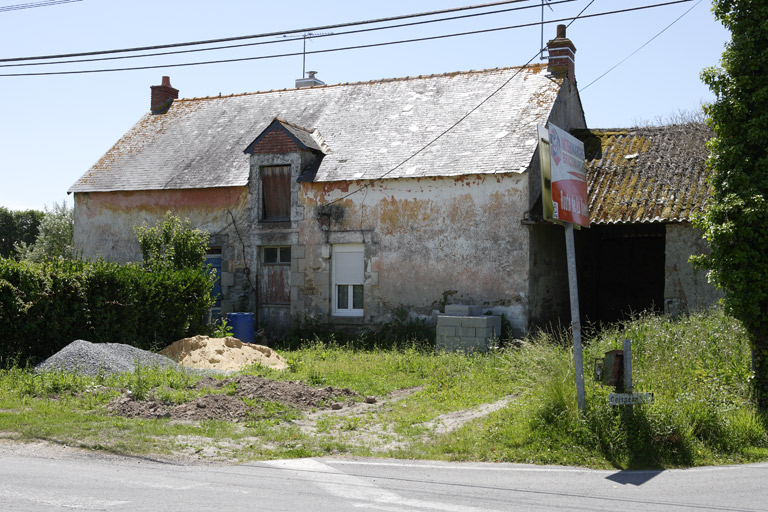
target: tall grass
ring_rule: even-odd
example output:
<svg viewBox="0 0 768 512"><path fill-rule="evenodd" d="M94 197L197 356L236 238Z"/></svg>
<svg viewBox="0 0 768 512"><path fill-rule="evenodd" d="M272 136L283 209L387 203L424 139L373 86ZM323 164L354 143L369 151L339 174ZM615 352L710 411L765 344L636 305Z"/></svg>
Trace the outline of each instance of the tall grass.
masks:
<svg viewBox="0 0 768 512"><path fill-rule="evenodd" d="M579 415L576 404L570 340L561 336L541 334L521 350L517 358L527 361L530 386L515 406L486 421L486 429L494 435L495 450L487 458L545 463L593 464L601 459L614 467L638 468L686 466L764 458L767 453L766 419L756 411L749 397L750 357L745 330L736 321L718 310L677 319L651 315L639 317L603 332L587 343L585 349L586 411ZM609 406L608 395L614 389L595 382L591 374L591 362L609 350L621 348L624 337L632 341L634 391L654 392L654 403L625 407ZM544 364L528 365L531 361L540 361L546 357Z"/></svg>
<svg viewBox="0 0 768 512"><path fill-rule="evenodd" d="M223 428L221 422L187 426L163 420L138 420L111 417L104 412L104 405L127 389L137 398L151 396L173 404L189 401L205 392L192 386L197 377L158 368L144 368L126 375L87 377L57 372L36 374L29 369L0 370L0 431L15 432L21 437L39 437L111 450L153 452L175 444L176 435L190 435L204 443L219 443L240 459L318 455L340 453L454 460L484 460L629 468L678 467L768 459L767 418L757 413L750 398L750 356L746 334L738 322L719 311L674 319L645 315L605 330L585 342L586 412L577 411L571 339L567 332L538 334L512 346L484 354L436 353L424 340L401 341L396 348L348 346L332 338L302 343L302 348L281 353L290 361L288 370L281 372L256 365L245 372L274 379L299 380L317 387L345 387L383 399L390 392L414 387L399 400L360 416L324 418L311 436L286 420L286 411L263 408L263 415L239 427ZM592 380L592 361L609 350L621 348L624 337L632 341L634 390L654 392L655 402L632 407L610 407L607 395L614 390ZM506 407L440 435L424 426L446 413L475 407L511 395L515 397ZM377 450L373 440L355 444L353 433L362 431L380 432L404 442L389 452Z"/></svg>

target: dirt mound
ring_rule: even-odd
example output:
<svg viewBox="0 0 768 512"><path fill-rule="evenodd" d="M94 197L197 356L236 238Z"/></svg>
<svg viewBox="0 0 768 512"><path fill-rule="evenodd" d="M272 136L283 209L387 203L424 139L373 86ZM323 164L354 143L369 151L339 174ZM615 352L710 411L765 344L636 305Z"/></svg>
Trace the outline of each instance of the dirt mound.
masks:
<svg viewBox="0 0 768 512"><path fill-rule="evenodd" d="M240 370L248 366L259 364L271 368L280 370L287 367L287 362L269 347L246 343L232 337L222 338L210 338L206 336L197 336L176 341L164 349L160 353L174 360L183 366L201 369L234 370Z"/></svg>
<svg viewBox="0 0 768 512"><path fill-rule="evenodd" d="M161 403L155 399L150 399L139 401L134 400L131 395L126 394L113 400L107 405L107 410L114 414L131 418L143 418L147 419L168 418L182 420L199 421L213 419L240 421L246 419L252 411L240 397L221 395L210 395L204 396L187 403L174 406Z"/></svg>
<svg viewBox="0 0 768 512"><path fill-rule="evenodd" d="M114 414L128 417L153 418L167 418L196 421L214 419L241 421L260 412L258 406L250 407L243 399L274 401L303 410L330 408L335 404L350 407L357 403L352 399L360 394L350 390L330 387L322 388L315 388L299 382L275 381L256 376L241 376L220 380L208 376L200 381L193 388L201 390L207 389L211 390L220 389L234 385L235 391L233 395L219 394L210 394L180 405L165 404L153 398L138 401L127 393L111 401L107 406L107 410Z"/></svg>

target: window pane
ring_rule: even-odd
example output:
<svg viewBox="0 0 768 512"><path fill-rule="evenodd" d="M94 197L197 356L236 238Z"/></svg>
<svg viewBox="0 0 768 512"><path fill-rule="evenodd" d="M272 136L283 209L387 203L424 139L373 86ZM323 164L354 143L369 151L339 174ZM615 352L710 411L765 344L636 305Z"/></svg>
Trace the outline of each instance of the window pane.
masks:
<svg viewBox="0 0 768 512"><path fill-rule="evenodd" d="M353 285L353 309L363 310L363 285Z"/></svg>
<svg viewBox="0 0 768 512"><path fill-rule="evenodd" d="M264 247L263 250L263 263L278 263L278 248L274 247Z"/></svg>
<svg viewBox="0 0 768 512"><path fill-rule="evenodd" d="M349 299L348 295L349 285L337 285L337 309L343 309L345 310L350 308L348 303Z"/></svg>
<svg viewBox="0 0 768 512"><path fill-rule="evenodd" d="M279 257L279 259L280 263L290 263L291 261L291 247L289 246L287 247L281 247L279 251L280 252Z"/></svg>

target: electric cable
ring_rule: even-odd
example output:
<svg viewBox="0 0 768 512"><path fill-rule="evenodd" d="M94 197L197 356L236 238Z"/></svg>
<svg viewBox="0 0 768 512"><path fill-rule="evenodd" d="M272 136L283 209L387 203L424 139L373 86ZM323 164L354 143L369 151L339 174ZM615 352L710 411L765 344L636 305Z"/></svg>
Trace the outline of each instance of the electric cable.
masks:
<svg viewBox="0 0 768 512"><path fill-rule="evenodd" d="M286 35L283 39L253 42L206 48L200 48L134 55L124 55L112 57L102 57L86 59L68 60L63 60L52 62L31 62L11 64L0 64L0 68L13 67L44 66L52 65L130 59L203 52L247 47L292 42L300 38L301 36L290 38ZM529 9L539 7L536 5L517 7L450 17L431 20L412 22L386 26L312 35L312 39L363 33L435 23L510 12ZM561 0L549 3L551 5L573 2L577 0ZM0 62L5 62L3 58Z"/></svg>
<svg viewBox="0 0 768 512"><path fill-rule="evenodd" d="M327 203L318 206L318 209L332 205L345 199L361 191L366 189L375 183L381 180L423 152L465 120L497 94L515 78L519 75L521 71L531 64L539 55L541 51L537 51L535 55L522 66L518 68L514 74L478 104L468 112L425 145L392 168L383 174L371 180L357 189Z"/></svg>
<svg viewBox="0 0 768 512"><path fill-rule="evenodd" d="M69 3L83 1L81 0L43 0L45 1L27 3L25 4L18 4L6 6L0 6L0 12L8 12L18 10L52 6Z"/></svg>
<svg viewBox="0 0 768 512"><path fill-rule="evenodd" d="M318 206L318 208L329 206L343 200L360 191L365 189L384 178L425 150L446 134L457 126L489 100L508 84L540 54L542 50L540 50L511 77L473 109L440 134L424 146L397 165L388 171L355 190L344 195L328 203ZM648 44L676 23L683 17L704 0L699 0L695 4L649 40L627 57L591 82L585 87L572 94L569 98L574 96L588 87L607 74ZM576 15L567 26L570 27L576 20L593 16L595 15L582 16L585 11L593 4L595 0L593 0Z"/></svg>
<svg viewBox="0 0 768 512"><path fill-rule="evenodd" d="M612 71L627 60L633 56L658 37L684 17L702 2L702 0L698 0L695 4L659 32L630 54L582 88L579 90L582 92Z"/></svg>
<svg viewBox="0 0 768 512"><path fill-rule="evenodd" d="M143 70L152 69L184 67L249 61L305 55L309 55L378 47L435 40L508 30L540 25L544 23L555 23L595 17L611 15L648 9L689 2L694 0L674 0L662 3L604 12L576 17L568 17L540 22L534 22L523 24L432 36L385 42L341 47L303 52L296 52L249 57L172 64L86 70L59 71L24 73L12 73L0 74L0 77L43 76L81 74Z"/></svg>
<svg viewBox="0 0 768 512"><path fill-rule="evenodd" d="M142 51L209 44L259 38L271 37L308 32L316 32L359 25L380 23L418 17L477 9L499 5L525 2L531 0L504 0L490 3L434 11L352 22L328 25L316 27L242 36L178 43L140 47L65 54L42 56L23 57L0 59L0 62L65 58Z"/></svg>

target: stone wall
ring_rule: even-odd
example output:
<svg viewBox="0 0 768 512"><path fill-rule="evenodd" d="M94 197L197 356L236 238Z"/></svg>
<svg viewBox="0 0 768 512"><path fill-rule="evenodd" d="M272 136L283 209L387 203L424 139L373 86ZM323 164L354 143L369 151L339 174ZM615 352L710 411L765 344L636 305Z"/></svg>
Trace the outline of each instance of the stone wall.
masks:
<svg viewBox="0 0 768 512"><path fill-rule="evenodd" d="M665 313L675 315L709 307L717 303L723 293L708 282L705 270L695 270L688 260L691 255L709 253L709 248L700 231L688 223L666 224L665 275L664 306Z"/></svg>

